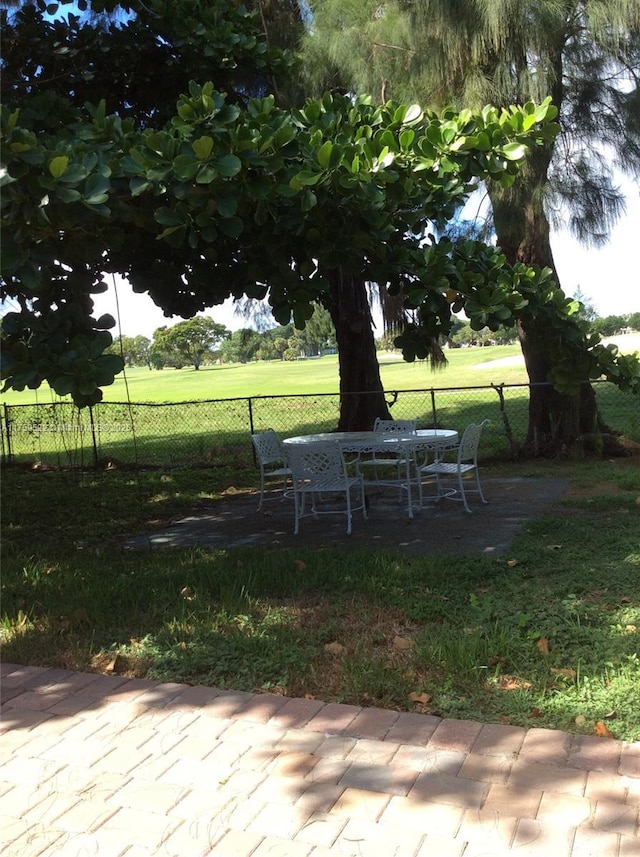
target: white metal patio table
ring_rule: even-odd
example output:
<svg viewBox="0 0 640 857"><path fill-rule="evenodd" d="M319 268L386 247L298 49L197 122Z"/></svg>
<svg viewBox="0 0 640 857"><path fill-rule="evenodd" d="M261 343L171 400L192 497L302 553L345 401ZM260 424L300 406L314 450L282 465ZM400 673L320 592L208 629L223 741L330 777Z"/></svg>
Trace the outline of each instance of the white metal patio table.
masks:
<svg viewBox="0 0 640 857"><path fill-rule="evenodd" d="M358 455L370 453L394 453L403 455L405 459L405 479L401 486L407 490L407 509L409 518L413 518L412 481L411 471L413 455L418 452L434 451L437 455L443 451L456 445L459 439L458 431L445 429L420 429L413 433L392 433L368 431L354 432L331 432L291 437L283 440L285 448L291 444L302 444L331 441L337 444L343 453L350 453ZM399 484L395 482L388 484Z"/></svg>

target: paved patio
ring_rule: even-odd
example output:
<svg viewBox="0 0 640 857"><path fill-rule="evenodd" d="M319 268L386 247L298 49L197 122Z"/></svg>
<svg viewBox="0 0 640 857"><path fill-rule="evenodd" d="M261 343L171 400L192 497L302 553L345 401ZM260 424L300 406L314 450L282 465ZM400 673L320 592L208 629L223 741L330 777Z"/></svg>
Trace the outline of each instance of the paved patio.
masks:
<svg viewBox="0 0 640 857"><path fill-rule="evenodd" d="M529 857L639 857L640 744L533 728L493 725L271 695L262 695L9 664L4 664L0 785L0 825L4 857L207 857Z"/></svg>
<svg viewBox="0 0 640 857"><path fill-rule="evenodd" d="M299 535L293 535L293 509L291 500L268 499L262 513L257 513L258 493L231 493L194 515L125 542L127 549L185 548L194 545L210 547L254 547L263 549L295 547L390 548L409 554L422 554L439 552L503 554L526 523L551 511L568 488L568 480L548 478L483 478L483 489L489 502L486 506L470 494L471 515L465 512L460 502L445 500L438 504L430 503L415 511L414 519L408 519L405 497L399 501L396 490L367 489L369 507L367 521L359 511L353 513L353 533L347 537L344 514L303 518Z"/></svg>

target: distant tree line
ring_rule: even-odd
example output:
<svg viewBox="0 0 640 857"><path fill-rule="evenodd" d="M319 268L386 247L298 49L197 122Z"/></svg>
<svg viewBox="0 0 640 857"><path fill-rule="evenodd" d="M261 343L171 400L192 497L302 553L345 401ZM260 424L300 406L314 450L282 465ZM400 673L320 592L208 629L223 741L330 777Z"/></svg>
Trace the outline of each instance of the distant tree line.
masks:
<svg viewBox="0 0 640 857"><path fill-rule="evenodd" d="M151 340L143 335L118 337L110 350L122 356L127 367L145 366L150 369L181 368L192 366L197 370L202 364L225 363L246 363L256 360L293 360L336 352L335 330L327 310L319 306L303 330L298 330L291 324L258 331L248 327L233 331L207 317L195 317L170 327L162 326L155 331ZM474 330L468 321L457 319L445 344L454 348L472 346L503 345L517 341L513 329L487 330ZM582 311L592 330L604 337L612 336L623 330L640 331L640 312L630 314L599 317L588 303L584 303ZM397 333L391 329L375 341L379 351L397 350L394 344Z"/></svg>
<svg viewBox="0 0 640 857"><path fill-rule="evenodd" d="M142 335L117 337L110 349L112 353L120 354L127 367L145 366L150 369L181 368L192 366L197 370L202 364L223 363L247 363L254 360L293 360L305 357L313 357L336 351L335 329L327 310L319 305L303 330L298 330L291 324L276 327L260 332L247 327L232 332L225 326L208 317L200 316L180 322L171 327L164 326L155 330L152 339Z"/></svg>

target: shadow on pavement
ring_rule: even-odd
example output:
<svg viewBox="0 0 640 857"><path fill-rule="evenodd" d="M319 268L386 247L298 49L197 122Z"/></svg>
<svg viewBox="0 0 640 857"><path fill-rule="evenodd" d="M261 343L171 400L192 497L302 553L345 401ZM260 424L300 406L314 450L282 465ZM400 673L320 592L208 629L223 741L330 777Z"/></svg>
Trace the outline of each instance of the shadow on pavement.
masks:
<svg viewBox="0 0 640 857"><path fill-rule="evenodd" d="M488 504L483 506L476 497L469 500L474 512L468 514L459 502L444 500L438 504L428 503L421 509L415 510L413 519L408 518L405 500L398 500L395 490L385 492L373 489L368 491L368 519L364 519L361 511L353 512L353 534L347 536L345 515L324 515L302 519L298 536L293 535L293 515L292 500L275 497L266 501L263 513L257 511L258 495L241 493L228 495L197 515L180 520L161 530L127 540L124 544L125 549L146 549L203 547L318 548L327 547L396 549L409 554L429 554L447 552L498 555L505 552L525 523L548 513L568 488L568 479L496 478L482 481Z"/></svg>

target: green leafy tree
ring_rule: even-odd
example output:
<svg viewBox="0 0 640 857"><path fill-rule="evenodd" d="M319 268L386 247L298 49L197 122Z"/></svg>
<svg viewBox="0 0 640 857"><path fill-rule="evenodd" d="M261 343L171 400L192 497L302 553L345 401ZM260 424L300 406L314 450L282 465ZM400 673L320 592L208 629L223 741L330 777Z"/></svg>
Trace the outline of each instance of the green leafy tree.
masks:
<svg viewBox="0 0 640 857"><path fill-rule="evenodd" d="M591 324L597 317L597 313L594 306L579 286L574 294L574 299L580 303L581 307L578 314L581 319Z"/></svg>
<svg viewBox="0 0 640 857"><path fill-rule="evenodd" d="M451 3L429 0L414 4L396 0L345 3L341 0L313 0L314 21L303 52L310 80L321 89L330 84L357 91L374 92L381 102L390 97L478 107L487 102L504 105L551 97L559 110L561 135L530 152L518 181L506 187L490 178L487 182L498 243L510 263L523 262L555 270L549 237L550 223L561 221L586 243L602 244L625 204L615 179L614 167L636 178L640 173L640 3L635 0L500 0L489 3L461 0ZM543 327L547 318L533 313L517 322L530 381L557 381L554 391L543 386L531 387L529 442L554 447L566 444L578 431L592 431L596 417L593 390L583 384L580 397L558 394L567 373L548 346Z"/></svg>
<svg viewBox="0 0 640 857"><path fill-rule="evenodd" d="M628 326L634 331L640 331L640 312L636 312L629 315L628 320Z"/></svg>
<svg viewBox="0 0 640 857"><path fill-rule="evenodd" d="M193 318L180 322L171 327L161 327L154 332L153 347L155 352L170 358L175 358L184 365L191 364L198 371L205 356L211 356L231 334L224 325L219 324L209 317L198 316Z"/></svg>
<svg viewBox="0 0 640 857"><path fill-rule="evenodd" d="M329 311L321 305L316 304L312 315L302 330L296 331L296 336L301 352L308 356L317 356L322 354L326 348L336 348L336 332Z"/></svg>
<svg viewBox="0 0 640 857"><path fill-rule="evenodd" d="M134 337L122 336L117 337L112 346L107 349L108 353L112 353L121 356L124 361L125 366L135 367L136 366L146 366L151 369L150 356L151 340L141 334Z"/></svg>
<svg viewBox="0 0 640 857"><path fill-rule="evenodd" d="M275 351L280 359L284 359L283 356L288 346L288 341L286 338L279 336L274 340L273 345Z"/></svg>
<svg viewBox="0 0 640 857"><path fill-rule="evenodd" d="M245 328L234 331L222 344L220 350L220 357L224 362L237 363L246 363L255 358L261 346L261 335L256 331L249 328Z"/></svg>
<svg viewBox="0 0 640 857"><path fill-rule="evenodd" d="M602 317L595 319L591 325L594 330L602 336L607 337L612 336L620 332L621 329L627 326L627 317L620 315L609 315L611 316Z"/></svg>
<svg viewBox="0 0 640 857"><path fill-rule="evenodd" d="M376 359L366 282L378 282L392 295L401 294L414 319L398 340L406 359L426 358L440 337L448 335L456 313L466 312L475 327L494 329L533 317L545 320L541 327L564 373L557 382L570 389L584 374L609 376L622 386L636 389L640 375L638 361L620 359L572 320L578 307L557 288L550 271L507 262L502 252L479 241L424 237L428 223L440 228L450 221L478 181L489 178L510 187L529 148L536 149L556 134L555 109L548 101L501 109L424 111L419 106L326 94L296 110L279 109L273 97L253 98L242 104L226 98L212 83L191 84L179 99L175 114L163 126L109 114L104 103L71 110L58 99L48 112L24 96L3 108L3 225L6 236L2 272L4 293L20 300L21 311L5 315L3 357L5 382L12 387L37 386L44 378L56 389L71 393L78 405L96 402L118 368L102 364L112 319L93 320L91 294L103 289L103 271L126 275L136 291L149 293L168 315L189 316L231 297L268 298L276 321L303 329L318 302L327 308L334 326L339 355L341 400L340 429L371 427L374 417L388 414ZM221 350L241 343L234 333Z"/></svg>

